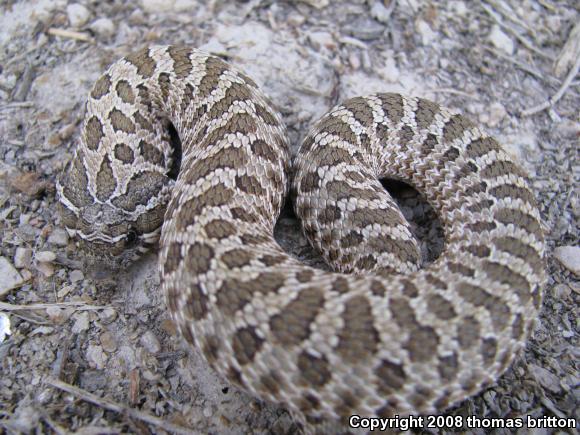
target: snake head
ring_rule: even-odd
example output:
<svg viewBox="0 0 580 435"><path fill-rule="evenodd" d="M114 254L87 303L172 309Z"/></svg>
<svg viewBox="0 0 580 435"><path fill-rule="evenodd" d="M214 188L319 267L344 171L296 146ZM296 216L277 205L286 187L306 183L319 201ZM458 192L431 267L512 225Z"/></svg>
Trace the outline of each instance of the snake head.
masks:
<svg viewBox="0 0 580 435"><path fill-rule="evenodd" d="M127 221L125 216L119 216L119 210L107 204L94 203L74 210L66 206L66 201L61 200L59 204L60 216L68 233L75 241L77 246L81 252L82 261L86 269L95 271L97 275L101 272L114 272L127 267L156 245L159 238L163 216L162 211L149 216L149 227L147 232L139 222Z"/></svg>
<svg viewBox="0 0 580 435"><path fill-rule="evenodd" d="M165 211L173 181L141 183L140 198L147 198L142 204L133 205L121 195L112 194L104 199L88 190L84 169L79 158L74 158L57 182L57 196L61 221L81 252L80 257L88 270L102 270L115 271L127 267L154 246L158 241Z"/></svg>

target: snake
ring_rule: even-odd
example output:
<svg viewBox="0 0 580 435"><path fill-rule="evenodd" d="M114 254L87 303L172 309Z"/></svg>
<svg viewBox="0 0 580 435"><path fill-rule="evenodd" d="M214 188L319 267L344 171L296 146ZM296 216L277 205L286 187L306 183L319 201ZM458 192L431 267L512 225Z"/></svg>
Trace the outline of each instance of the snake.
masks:
<svg viewBox="0 0 580 435"><path fill-rule="evenodd" d="M284 405L306 433L323 428L346 427L350 415L382 418L439 413L492 385L505 372L532 332L541 305L545 271L545 248L541 218L527 174L498 143L461 114L425 99L386 92L351 98L329 111L312 126L292 161L288 136L281 115L252 79L220 58L190 47L155 46L141 49L114 63L96 82L89 95L80 140L56 187L60 219L89 263L125 268L149 249L159 245L159 271L168 311L186 345L200 354L221 377L262 400ZM443 252L432 263L422 264L419 245L395 201L380 182L385 179L401 180L416 189L438 215L445 235ZM332 270L309 267L282 249L272 235L285 200L291 201L306 237Z"/></svg>

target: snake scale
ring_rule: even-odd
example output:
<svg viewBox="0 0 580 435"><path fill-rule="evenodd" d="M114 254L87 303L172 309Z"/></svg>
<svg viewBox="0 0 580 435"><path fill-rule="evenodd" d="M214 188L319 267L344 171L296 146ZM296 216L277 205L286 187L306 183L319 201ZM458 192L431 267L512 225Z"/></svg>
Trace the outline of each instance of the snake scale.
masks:
<svg viewBox="0 0 580 435"><path fill-rule="evenodd" d="M280 116L250 78L218 58L194 49L158 46L140 50L113 64L91 90L80 143L57 185L61 219L89 260L125 266L160 239L159 268L169 311L184 339L222 376L262 399L284 404L307 429L334 422L345 425L350 414L384 417L439 412L490 385L505 371L530 334L541 302L544 277L544 241L539 213L525 174L495 141L462 116L425 99L386 93L350 99L323 116L311 129L291 167L287 135ZM401 179L415 187L438 213L445 233L445 249L438 259L421 269L419 247L401 213L379 181L384 178ZM331 272L310 268L284 252L273 238L273 229L288 192L307 237L336 271ZM179 136L182 150L180 163L167 129L170 122Z"/></svg>

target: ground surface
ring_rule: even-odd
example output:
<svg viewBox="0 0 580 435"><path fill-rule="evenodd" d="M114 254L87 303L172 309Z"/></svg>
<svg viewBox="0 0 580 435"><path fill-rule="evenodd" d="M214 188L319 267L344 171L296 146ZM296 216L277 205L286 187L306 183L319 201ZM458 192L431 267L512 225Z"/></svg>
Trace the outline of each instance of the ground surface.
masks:
<svg viewBox="0 0 580 435"><path fill-rule="evenodd" d="M548 245L549 279L543 308L534 337L499 384L445 414L494 418L557 417L579 418L578 331L579 192L580 166L578 154L580 91L577 73L580 41L578 2L553 0L495 1L350 1L314 0L292 1L151 0L71 3L65 0L5 1L0 6L0 279L0 433L98 433L186 431L205 433L295 433L296 427L284 409L262 403L218 379L197 356L186 352L164 310L153 254L120 275L98 283L80 268L74 246L63 230L55 210L54 188L56 176L71 156L89 87L112 61L149 44L186 44L222 55L257 81L283 114L295 150L312 122L336 103L348 97L378 91L396 91L432 99L462 111L496 136L530 173L545 222ZM408 216L412 217L426 246L426 259L436 255L441 238L425 207L411 191L395 188ZM277 227L277 238L288 251L312 264L320 264L300 233L290 209L286 209ZM529 110L555 96L564 83L562 98L547 110ZM120 412L110 401L139 412ZM553 429L535 429L536 434L559 432Z"/></svg>

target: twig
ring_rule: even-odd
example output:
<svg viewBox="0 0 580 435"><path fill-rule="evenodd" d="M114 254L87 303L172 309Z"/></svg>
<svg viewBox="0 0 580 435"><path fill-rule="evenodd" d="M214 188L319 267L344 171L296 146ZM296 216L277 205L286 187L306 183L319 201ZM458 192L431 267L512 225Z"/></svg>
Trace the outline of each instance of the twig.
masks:
<svg viewBox="0 0 580 435"><path fill-rule="evenodd" d="M486 45L484 45L483 48L506 61L507 61L513 64L517 67L535 77L543 81L548 82L552 84L559 84L562 82L554 77L550 75L544 75L540 72L532 67L522 62L504 54L500 51Z"/></svg>
<svg viewBox="0 0 580 435"><path fill-rule="evenodd" d="M27 305L11 304L3 302L0 302L0 310L6 311L29 310L43 310L54 307L59 308L74 307L78 310L84 311L85 310L100 310L110 308L110 306L101 306L89 305L84 302L73 302L51 303L47 303L31 304Z"/></svg>
<svg viewBox="0 0 580 435"><path fill-rule="evenodd" d="M11 102L6 104L0 105L0 110L4 110L20 108L29 108L34 107L34 103L30 101L19 101L17 102Z"/></svg>
<svg viewBox="0 0 580 435"><path fill-rule="evenodd" d="M174 424L144 412L121 405L108 399L101 398L87 391L58 380L50 378L46 380L47 384L73 395L83 400L111 411L123 414L131 418L136 419L157 427L179 434L185 434L199 433L191 429Z"/></svg>
<svg viewBox="0 0 580 435"><path fill-rule="evenodd" d="M533 35L534 34L534 30L528 26L529 25L515 16L515 12L512 10L506 12L503 6L496 1L492 0L486 0L485 2L496 9L504 18L520 26L525 29Z"/></svg>
<svg viewBox="0 0 580 435"><path fill-rule="evenodd" d="M560 100L570 85L580 69L580 57L578 57L559 90L553 96L543 103L521 112L522 117L533 115L553 106Z"/></svg>
<svg viewBox="0 0 580 435"><path fill-rule="evenodd" d="M545 53L536 47L529 41L525 37L521 35L509 26L505 25L503 22L495 13L490 7L484 4L481 4L482 7L494 21L501 27L508 32L514 36L527 48L537 54L553 62L553 57Z"/></svg>
<svg viewBox="0 0 580 435"><path fill-rule="evenodd" d="M451 88L432 88L434 89L430 89L426 90L426 92L437 93L444 93L457 95L465 97L470 99L477 100L478 98L474 95L466 92Z"/></svg>
<svg viewBox="0 0 580 435"><path fill-rule="evenodd" d="M74 39L86 42L92 42L93 40L91 37L84 33L68 30L51 27L47 31L48 34L52 36L57 36L72 39Z"/></svg>

